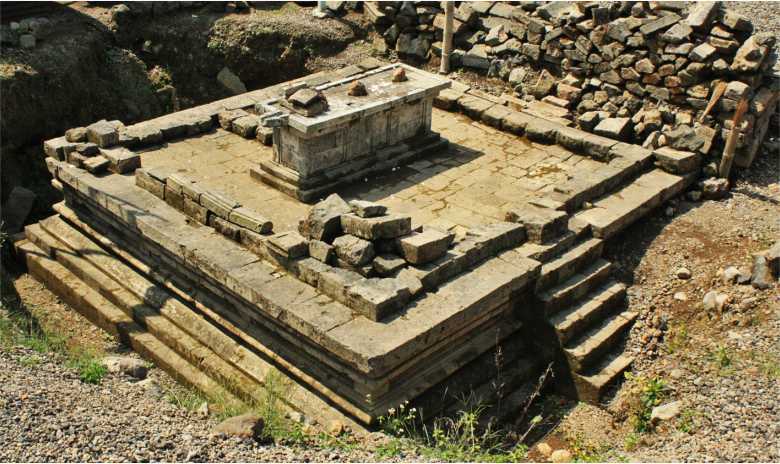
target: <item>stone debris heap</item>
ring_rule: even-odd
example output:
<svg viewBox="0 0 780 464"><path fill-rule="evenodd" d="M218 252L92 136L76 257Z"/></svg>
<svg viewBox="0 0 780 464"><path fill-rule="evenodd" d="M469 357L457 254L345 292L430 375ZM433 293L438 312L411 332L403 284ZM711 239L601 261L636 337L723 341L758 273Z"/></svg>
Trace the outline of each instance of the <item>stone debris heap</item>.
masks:
<svg viewBox="0 0 780 464"><path fill-rule="evenodd" d="M766 33L754 33L750 19L722 7L721 2L697 2L688 8L684 2L613 2L606 6L596 2L461 2L455 11L452 65L473 69L509 82L519 97L548 114L571 120L584 130L628 142L642 144L652 149L664 146L718 157L732 127L732 120L737 103L742 97L750 100L749 114L743 119L735 164L740 167L749 166L765 135L777 103L776 73L771 72L776 59L773 47L776 37ZM438 6L408 2L366 2L364 9L385 41L380 47L392 48L402 56L422 59L441 54L444 13ZM714 170L715 162L707 164L707 169Z"/></svg>

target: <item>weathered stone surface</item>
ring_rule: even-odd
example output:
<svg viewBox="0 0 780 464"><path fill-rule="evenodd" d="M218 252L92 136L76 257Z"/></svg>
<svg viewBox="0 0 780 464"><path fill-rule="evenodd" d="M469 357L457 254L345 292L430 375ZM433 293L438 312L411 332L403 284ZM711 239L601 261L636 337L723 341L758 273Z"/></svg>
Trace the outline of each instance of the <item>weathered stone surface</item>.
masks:
<svg viewBox="0 0 780 464"><path fill-rule="evenodd" d="M351 200L349 203L353 213L361 217L375 217L384 215L388 210L385 206L372 202L361 200Z"/></svg>
<svg viewBox="0 0 780 464"><path fill-rule="evenodd" d="M672 401L674 402L667 403L663 405L654 407L651 412L651 420L654 424L660 421L667 421L672 419L678 416L682 409L682 401Z"/></svg>
<svg viewBox="0 0 780 464"><path fill-rule="evenodd" d="M424 264L435 260L444 255L454 238L454 234L441 232L432 228L426 228L422 233L414 233L399 239L399 247L405 259L410 263L416 265Z"/></svg>
<svg viewBox="0 0 780 464"><path fill-rule="evenodd" d="M763 62L770 48L775 43L775 37L768 33L760 33L752 36L738 49L730 68L733 72L740 72L744 73L757 71Z"/></svg>
<svg viewBox="0 0 780 464"><path fill-rule="evenodd" d="M743 15L732 10L727 9L724 13L722 18L721 23L727 27L732 30L746 32L752 32L753 28L750 19Z"/></svg>
<svg viewBox="0 0 780 464"><path fill-rule="evenodd" d="M233 121L241 118L250 116L249 113L241 109L236 109L232 110L228 110L222 111L218 113L218 120L220 127L226 130L232 130L232 125Z"/></svg>
<svg viewBox="0 0 780 464"><path fill-rule="evenodd" d="M341 220L341 216L352 212L350 205L346 202L337 194L333 194L320 202L312 206L306 219L302 221L299 226L299 230L302 235L312 239L330 242L342 232Z"/></svg>
<svg viewBox="0 0 780 464"><path fill-rule="evenodd" d="M227 67L223 67L217 75L217 81L221 84L228 90L235 95L246 93L247 89L245 85L238 76Z"/></svg>
<svg viewBox="0 0 780 464"><path fill-rule="evenodd" d="M200 204L216 215L227 220L232 210L241 206L241 204L235 200L215 191L206 191L200 195Z"/></svg>
<svg viewBox="0 0 780 464"><path fill-rule="evenodd" d="M75 128L69 129L65 132L65 139L69 142L74 142L74 143L87 141L87 129L83 127L79 127Z"/></svg>
<svg viewBox="0 0 780 464"><path fill-rule="evenodd" d="M708 28L722 6L719 1L713 1L711 2L696 2L690 9L686 21L689 25L695 29L704 29Z"/></svg>
<svg viewBox="0 0 780 464"><path fill-rule="evenodd" d="M717 51L713 46L708 43L704 42L692 49L689 56L693 61L702 62L707 60L714 55Z"/></svg>
<svg viewBox="0 0 780 464"><path fill-rule="evenodd" d="M702 198L707 199L718 199L723 197L728 194L729 184L728 179L716 178L712 178L702 181Z"/></svg>
<svg viewBox="0 0 780 464"><path fill-rule="evenodd" d="M269 248L277 253L281 256L288 259L294 259L306 256L308 252L308 243L306 239L295 231L288 231L273 235L268 239Z"/></svg>
<svg viewBox="0 0 780 464"><path fill-rule="evenodd" d="M676 174L686 174L698 170L701 162L701 153L695 152L677 150L667 147L662 147L653 152L659 166L669 172Z"/></svg>
<svg viewBox="0 0 780 464"><path fill-rule="evenodd" d="M646 36L655 33L659 31L675 24L680 21L681 17L675 14L671 14L662 16L655 20L649 22L645 24L640 27L640 32Z"/></svg>
<svg viewBox="0 0 780 464"><path fill-rule="evenodd" d="M358 281L347 290L347 296L348 306L374 321L380 321L389 314L400 309L409 301L411 294L408 288L399 279L387 278L372 278Z"/></svg>
<svg viewBox="0 0 780 464"><path fill-rule="evenodd" d="M462 62L463 66L486 70L490 67L490 58L489 60L486 46L482 44L476 44L463 56L463 60Z"/></svg>
<svg viewBox="0 0 780 464"><path fill-rule="evenodd" d="M103 149L117 144L119 140L119 134L116 126L112 123L106 120L102 120L87 126L87 139L91 142L96 144Z"/></svg>
<svg viewBox="0 0 780 464"><path fill-rule="evenodd" d="M309 241L309 256L323 263L328 264L332 263L335 257L335 248L331 245L325 242L318 240L313 239Z"/></svg>
<svg viewBox="0 0 780 464"><path fill-rule="evenodd" d="M93 156L86 159L82 164L83 168L89 172L93 174L100 174L106 172L110 166L110 161L106 158L102 156Z"/></svg>
<svg viewBox="0 0 780 464"><path fill-rule="evenodd" d="M566 226L567 216L566 212L545 208L541 208L531 205L525 205L520 207L511 209L506 212L506 220L509 222L520 223L524 226L526 234L529 240L535 243L545 243L561 233Z"/></svg>
<svg viewBox="0 0 780 464"><path fill-rule="evenodd" d="M693 33L693 29L685 22L678 22L668 30L662 35L663 40L675 44L679 44L687 41L692 33Z"/></svg>
<svg viewBox="0 0 780 464"><path fill-rule="evenodd" d="M258 213L248 208L242 207L238 207L230 211L228 219L231 222L237 225L261 234L266 234L271 232L273 227L271 221Z"/></svg>
<svg viewBox="0 0 780 464"><path fill-rule="evenodd" d="M148 373L148 368L145 362L140 359L127 356L109 356L102 359L101 362L110 373L118 373L132 377L141 380L145 379Z"/></svg>
<svg viewBox="0 0 780 464"><path fill-rule="evenodd" d="M751 273L751 284L755 289L764 290L768 288L773 284L773 280L767 260L765 256L759 254L754 257Z"/></svg>
<svg viewBox="0 0 780 464"><path fill-rule="evenodd" d="M369 218L365 218L352 214L345 214L341 216L341 226L344 232L366 240L390 239L406 235L411 232L411 219L409 216L389 215Z"/></svg>
<svg viewBox="0 0 780 464"><path fill-rule="evenodd" d="M343 235L336 238L333 242L336 254L340 259L352 266L362 266L368 264L375 256L374 248L372 243L368 241L352 235Z"/></svg>
<svg viewBox="0 0 780 464"><path fill-rule="evenodd" d="M393 275L408 265L407 264L406 260L396 255L382 254L374 258L372 264L373 268L377 274L383 277L388 277Z"/></svg>
<svg viewBox="0 0 780 464"><path fill-rule="evenodd" d="M600 135L619 140L623 140L627 138L630 132L630 118L607 118L598 123L598 124L594 129L594 133Z"/></svg>
<svg viewBox="0 0 780 464"><path fill-rule="evenodd" d="M246 439L253 439L258 440L262 437L264 428L264 420L259 416L253 413L248 413L242 415L231 417L221 422L212 430L212 434L217 436L236 437Z"/></svg>
<svg viewBox="0 0 780 464"><path fill-rule="evenodd" d="M121 174L131 172L140 167L141 167L141 158L139 154L122 147L115 148L101 148L100 152L102 156L109 160L110 168L113 172Z"/></svg>
<svg viewBox="0 0 780 464"><path fill-rule="evenodd" d="M257 128L259 124L258 118L252 115L246 115L248 116L239 117L232 121L231 126L231 131L245 138L255 138Z"/></svg>

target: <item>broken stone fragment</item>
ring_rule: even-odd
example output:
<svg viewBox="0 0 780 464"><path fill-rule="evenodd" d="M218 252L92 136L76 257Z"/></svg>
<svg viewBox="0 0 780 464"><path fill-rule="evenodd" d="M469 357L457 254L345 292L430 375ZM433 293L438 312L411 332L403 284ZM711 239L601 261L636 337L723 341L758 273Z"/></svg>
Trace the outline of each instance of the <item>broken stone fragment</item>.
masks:
<svg viewBox="0 0 780 464"><path fill-rule="evenodd" d="M388 209L384 206L376 203L362 200L351 200L349 203L352 209L352 212L361 217L367 218L368 217L376 217L384 215Z"/></svg>
<svg viewBox="0 0 780 464"><path fill-rule="evenodd" d="M249 113L243 110L239 109L229 110L222 111L218 113L218 120L221 128L228 130L232 130L232 125L233 121L243 117L249 116Z"/></svg>
<svg viewBox="0 0 780 464"><path fill-rule="evenodd" d="M14 233L21 231L28 216L35 202L36 194L30 190L20 186L15 186L3 204L2 211L3 232Z"/></svg>
<svg viewBox="0 0 780 464"><path fill-rule="evenodd" d="M100 174L107 171L110 164L109 160L102 156L94 156L88 158L82 163L84 169L93 174Z"/></svg>
<svg viewBox="0 0 780 464"><path fill-rule="evenodd" d="M410 300L411 292L399 279L387 278L372 278L359 281L347 289L348 306L374 321L379 321L391 313L401 309Z"/></svg>
<svg viewBox="0 0 780 464"><path fill-rule="evenodd" d="M757 71L763 62L769 50L773 45L775 41L775 37L768 33L760 33L752 36L738 49L730 67L731 71L744 73Z"/></svg>
<svg viewBox="0 0 780 464"><path fill-rule="evenodd" d="M719 178L712 178L702 181L702 198L707 199L719 199L724 197L728 193L729 183L727 179Z"/></svg>
<svg viewBox="0 0 780 464"><path fill-rule="evenodd" d="M348 88L347 93L350 96L367 96L367 90L364 84L360 81L353 81Z"/></svg>
<svg viewBox="0 0 780 464"><path fill-rule="evenodd" d="M328 264L332 263L335 255L335 250L333 246L325 242L318 240L313 239L309 241L309 255L313 258L323 263Z"/></svg>
<svg viewBox="0 0 780 464"><path fill-rule="evenodd" d="M238 76L232 72L229 68L223 67L217 75L217 81L221 84L228 90L235 95L241 94L247 92L247 88Z"/></svg>
<svg viewBox="0 0 780 464"><path fill-rule="evenodd" d="M76 128L68 129L65 133L65 137L68 142L85 142L87 139L87 129L83 127L78 127Z"/></svg>
<svg viewBox="0 0 780 464"><path fill-rule="evenodd" d="M349 235L343 235L333 240L333 244L337 257L350 265L356 267L368 264L375 256L374 248L372 243L355 236Z"/></svg>
<svg viewBox="0 0 780 464"><path fill-rule="evenodd" d="M249 413L238 416L231 417L219 423L210 433L215 436L236 437L244 439L250 439L259 440L262 436L264 428L264 420L258 415L252 413Z"/></svg>
<svg viewBox="0 0 780 464"><path fill-rule="evenodd" d="M393 83L394 82L403 82L408 80L407 76L406 75L405 69L401 67L398 67L393 73L391 78Z"/></svg>
<svg viewBox="0 0 780 464"><path fill-rule="evenodd" d="M227 220L232 210L241 206L237 201L222 194L214 191L206 191L200 195L200 204L216 215Z"/></svg>
<svg viewBox="0 0 780 464"><path fill-rule="evenodd" d="M372 263L374 271L379 275L383 277L388 277L393 275L405 267L408 263L402 258L393 254L383 254L376 257Z"/></svg>
<svg viewBox="0 0 780 464"><path fill-rule="evenodd" d="M116 126L110 122L105 120L102 120L87 126L87 139L91 142L96 144L101 148L106 148L117 144L119 140L119 134Z"/></svg>
<svg viewBox="0 0 780 464"><path fill-rule="evenodd" d="M409 216L387 215L379 217L365 218L352 214L346 214L341 216L341 226L344 232L366 240L389 239L407 235L411 232L411 219Z"/></svg>
<svg viewBox="0 0 780 464"><path fill-rule="evenodd" d="M682 404L680 401L675 401L662 405L654 407L651 412L651 421L654 423L658 423L660 421L667 421L672 419L678 416L681 412Z"/></svg>
<svg viewBox="0 0 780 464"><path fill-rule="evenodd" d="M444 255L454 238L454 234L450 233L444 233L431 228L426 228L422 233L414 233L399 239L399 247L405 259L410 263L416 265L424 264L435 260Z"/></svg>
<svg viewBox="0 0 780 464"><path fill-rule="evenodd" d="M630 133L630 118L608 118L599 122L594 129L595 134L619 140L625 139Z"/></svg>
<svg viewBox="0 0 780 464"><path fill-rule="evenodd" d="M232 223L250 230L257 233L263 234L267 234L271 232L273 227L271 221L254 211L244 207L238 207L230 211L228 220Z"/></svg>
<svg viewBox="0 0 780 464"><path fill-rule="evenodd" d="M332 194L312 207L306 219L302 220L299 226L299 230L302 235L311 239L320 240L329 243L336 237L342 233L341 216L352 212L352 208L337 194Z"/></svg>
<svg viewBox="0 0 780 464"><path fill-rule="evenodd" d="M140 167L141 167L141 158L139 154L122 147L118 147L116 148L101 148L100 152L102 156L109 160L110 164L110 169L114 172L120 174L131 172Z"/></svg>
<svg viewBox="0 0 780 464"><path fill-rule="evenodd" d="M256 130L259 124L258 117L251 115L246 116L240 117L232 121L231 126L231 131L247 139L254 138L256 133Z"/></svg>
<svg viewBox="0 0 780 464"><path fill-rule="evenodd" d="M769 266L765 256L759 255L755 255L751 275L751 284L755 289L764 290L771 286L773 281Z"/></svg>
<svg viewBox="0 0 780 464"><path fill-rule="evenodd" d="M307 240L295 231L288 231L273 235L268 241L269 247L270 250L275 252L285 258L290 259L294 259L306 256L308 252L308 244Z"/></svg>

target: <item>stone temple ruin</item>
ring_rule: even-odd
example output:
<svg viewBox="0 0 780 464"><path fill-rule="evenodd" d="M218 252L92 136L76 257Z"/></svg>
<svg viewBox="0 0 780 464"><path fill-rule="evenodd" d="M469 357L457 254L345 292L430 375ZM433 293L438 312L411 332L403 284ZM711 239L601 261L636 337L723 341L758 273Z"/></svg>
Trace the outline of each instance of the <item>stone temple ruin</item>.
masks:
<svg viewBox="0 0 780 464"><path fill-rule="evenodd" d="M388 409L408 400L429 415L449 412L468 391L494 405L489 414L500 418L524 403L547 364L554 365L556 389L587 401L595 401L633 362L620 343L638 314L625 309L625 286L609 277L611 264L601 256L605 241L693 183L700 172L700 153L654 150L589 133L512 108L462 84L404 65L369 60L332 72L323 72L125 127L117 121L101 121L44 143L48 166L66 201L55 205L56 215L26 228L27 240L17 244L31 272L90 319L183 381L212 394L254 398L270 372L281 372L287 389L285 404L320 422L338 420L356 431L371 427Z"/></svg>

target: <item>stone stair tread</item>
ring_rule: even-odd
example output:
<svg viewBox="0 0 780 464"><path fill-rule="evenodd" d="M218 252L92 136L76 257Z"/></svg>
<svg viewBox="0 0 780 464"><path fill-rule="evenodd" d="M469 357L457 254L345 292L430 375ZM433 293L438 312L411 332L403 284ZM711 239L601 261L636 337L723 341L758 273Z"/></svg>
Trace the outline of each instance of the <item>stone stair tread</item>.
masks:
<svg viewBox="0 0 780 464"><path fill-rule="evenodd" d="M654 169L638 177L635 181L595 202L593 208L578 212L576 217L585 221L591 225L594 236L601 238L607 238L616 234L660 204L682 191L687 184L686 178L667 173L660 169Z"/></svg>
<svg viewBox="0 0 780 464"><path fill-rule="evenodd" d="M590 327L603 313L611 310L610 305L618 299L625 299L625 284L611 280L589 294L587 299L569 307L557 313L551 318L551 322L558 333L562 343L566 343L582 331Z"/></svg>
<svg viewBox="0 0 780 464"><path fill-rule="evenodd" d="M81 280L86 281L91 289L112 298L106 300L111 307L123 312L169 351L181 357L219 385L230 385L243 396L253 397L258 394L258 385L265 381L265 376L275 368L242 346L231 346L226 335L189 309L165 291L155 286L139 273L101 249L99 245L59 216L52 216L31 227L28 232L38 240L58 250L65 250L66 257L60 256L57 263ZM334 409L322 407L324 402L293 382L289 382L287 394L293 405L312 405L310 409L322 412L322 419L336 418L358 430L362 427L356 422Z"/></svg>
<svg viewBox="0 0 780 464"><path fill-rule="evenodd" d="M48 256L30 241L21 245L20 249L27 257L28 266L33 274L49 288L57 282L75 282L79 284L70 286L78 289L71 294L56 293L68 304L104 329L126 340L133 349L144 357L152 361L175 378L210 395L218 395L229 400L237 401L233 395L177 353L169 348L148 332L125 316L123 311L90 287L64 266ZM106 323L114 325L110 328Z"/></svg>
<svg viewBox="0 0 780 464"><path fill-rule="evenodd" d="M544 303L546 316L551 316L566 305L575 301L589 293L590 289L604 281L608 276L611 269L611 263L601 258L596 261L572 276L567 280L552 287L538 294L539 299Z"/></svg>
<svg viewBox="0 0 780 464"><path fill-rule="evenodd" d="M576 372L581 372L595 361L599 356L607 351L626 331L638 316L638 312L628 311L624 311L608 318L603 323L587 332L569 346L564 349L568 356L573 367Z"/></svg>
<svg viewBox="0 0 780 464"><path fill-rule="evenodd" d="M620 377L623 372L630 368L635 358L631 355L623 352L606 357L598 366L590 369L587 373L583 374L574 373L575 384L581 401L598 402L600 396L608 385L615 383Z"/></svg>
<svg viewBox="0 0 780 464"><path fill-rule="evenodd" d="M542 243L526 242L516 250L523 256L545 263L551 260L563 250L571 246L576 240L578 235L574 232L570 230L550 242Z"/></svg>
<svg viewBox="0 0 780 464"><path fill-rule="evenodd" d="M565 251L559 256L543 265L541 269L540 277L536 287L542 289L568 278L583 267L601 256L603 248L603 240L596 238L591 238Z"/></svg>

